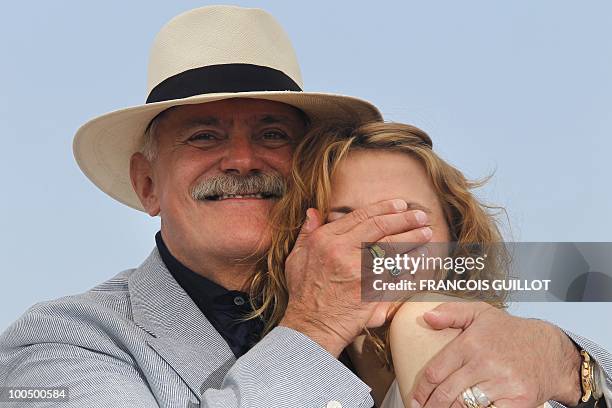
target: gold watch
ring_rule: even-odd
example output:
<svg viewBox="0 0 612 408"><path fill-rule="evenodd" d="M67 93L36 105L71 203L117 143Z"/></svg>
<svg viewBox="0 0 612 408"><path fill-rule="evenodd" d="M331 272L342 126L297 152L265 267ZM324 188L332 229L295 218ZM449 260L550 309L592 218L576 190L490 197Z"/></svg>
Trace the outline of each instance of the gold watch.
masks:
<svg viewBox="0 0 612 408"><path fill-rule="evenodd" d="M594 376L594 362L589 355L585 350L581 350L580 353L582 360L580 372L582 393L581 402L588 402L592 397L597 400L596 395L600 396L596 389L597 385Z"/></svg>

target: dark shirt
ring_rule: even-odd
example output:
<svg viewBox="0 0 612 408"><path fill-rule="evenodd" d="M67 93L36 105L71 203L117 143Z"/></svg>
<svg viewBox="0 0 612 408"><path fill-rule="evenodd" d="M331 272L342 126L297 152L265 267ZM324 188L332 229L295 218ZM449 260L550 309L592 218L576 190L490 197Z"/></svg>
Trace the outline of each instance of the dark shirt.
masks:
<svg viewBox="0 0 612 408"><path fill-rule="evenodd" d="M245 353L260 339L263 328L263 321L259 319L252 319L245 321L240 320L253 310L250 304L248 294L241 291L229 290L214 282L192 271L177 260L170 252L163 241L160 231L155 237L158 250L164 263L174 278L190 297L213 326L226 341L237 358Z"/></svg>
<svg viewBox="0 0 612 408"><path fill-rule="evenodd" d="M190 297L214 327L226 341L237 358L244 354L256 343L260 340L263 329L263 321L259 319L252 319L245 321L239 320L253 310L250 304L248 294L241 291L229 290L189 269L181 263L170 253L161 236L161 232L157 232L155 239L158 250L164 263L176 281ZM340 361L357 375L356 371L351 362L347 352L343 351L339 357Z"/></svg>

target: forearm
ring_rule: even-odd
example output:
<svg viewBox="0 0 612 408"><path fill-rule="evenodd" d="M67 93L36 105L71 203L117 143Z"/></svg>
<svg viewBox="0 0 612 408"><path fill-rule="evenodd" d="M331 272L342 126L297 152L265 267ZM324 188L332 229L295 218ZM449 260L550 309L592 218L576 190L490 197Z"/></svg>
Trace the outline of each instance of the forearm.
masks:
<svg viewBox="0 0 612 408"><path fill-rule="evenodd" d="M602 391L608 407L612 406L612 354L595 343L588 339L561 328L559 328L567 337L572 343L576 352L582 348L589 354L596 365L597 377L600 381L596 384ZM549 401L554 408L559 408L569 406L556 401ZM599 407L603 406L600 401Z"/></svg>
<svg viewBox="0 0 612 408"><path fill-rule="evenodd" d="M308 321L303 314L299 314L299 318L291 317L297 315L295 314L286 313L284 317L279 324L279 327L288 328L303 334L312 340L334 357L338 358L342 351L350 342L349 340L345 340L339 335L330 330L326 331L327 327L320 321L316 322Z"/></svg>
<svg viewBox="0 0 612 408"><path fill-rule="evenodd" d="M404 403L408 407L412 398L412 392L418 376L422 375L422 370L429 360L456 337L462 332L457 329L434 330L422 320L422 314L436 307L442 302L414 302L404 304L395 315L391 324L390 343L396 377Z"/></svg>
<svg viewBox="0 0 612 408"><path fill-rule="evenodd" d="M337 401L345 408L364 408L373 406L370 388L338 360L309 337L290 328L278 326L274 329L248 352L237 360L226 375L220 390L214 389L206 390L202 396L202 407L241 406L265 407L302 406L319 406L324 407L331 401Z"/></svg>
<svg viewBox="0 0 612 408"><path fill-rule="evenodd" d="M238 359L224 376L221 386L201 390L200 408L262 407L317 406L324 407L331 401L337 401L345 408L370 408L373 403L369 387L340 362L308 337L291 329L279 327L273 330L248 352ZM148 381L164 381L167 387L163 392L169 394L161 399L167 403L171 400L177 403L191 399L186 387L177 383L171 384L168 378L145 378L137 367L113 356L74 345L57 343L40 343L0 353L0 386L68 387L68 400L61 403L67 407L134 407L151 408L166 404L159 401L154 387Z"/></svg>
<svg viewBox="0 0 612 408"><path fill-rule="evenodd" d="M547 350L542 350L543 353L548 353L548 358L557 360L558 372L551 376L558 385L558 393L550 399L569 407L574 407L578 405L582 395L580 371L582 360L578 348L573 342L563 331L553 324L543 321L537 321L542 324L545 330L549 330L550 346Z"/></svg>

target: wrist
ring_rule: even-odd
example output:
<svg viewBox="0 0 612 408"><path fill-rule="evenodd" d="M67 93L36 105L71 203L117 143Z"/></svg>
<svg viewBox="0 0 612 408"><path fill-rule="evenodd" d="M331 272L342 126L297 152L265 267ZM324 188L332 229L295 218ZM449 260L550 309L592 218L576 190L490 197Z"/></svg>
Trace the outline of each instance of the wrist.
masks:
<svg viewBox="0 0 612 408"><path fill-rule="evenodd" d="M557 382L558 386L557 394L553 396L553 400L557 401L569 407L574 407L578 405L582 396L581 377L580 373L582 361L579 348L562 330L555 326L551 325L554 330L559 343L559 350L557 366L559 367L560 381Z"/></svg>
<svg viewBox="0 0 612 408"><path fill-rule="evenodd" d="M280 321L279 326L287 327L300 332L308 337L320 345L324 349L336 358L338 358L348 343L343 340L341 336L339 336L332 331L326 330L318 325L308 321L307 319L297 319L287 315Z"/></svg>

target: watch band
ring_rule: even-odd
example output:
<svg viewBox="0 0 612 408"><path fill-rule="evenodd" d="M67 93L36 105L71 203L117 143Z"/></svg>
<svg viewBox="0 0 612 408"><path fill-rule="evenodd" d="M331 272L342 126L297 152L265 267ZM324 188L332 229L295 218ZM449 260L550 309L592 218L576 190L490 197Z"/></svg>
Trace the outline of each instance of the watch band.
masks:
<svg viewBox="0 0 612 408"><path fill-rule="evenodd" d="M580 353L582 360L580 372L581 382L582 395L581 400L583 402L587 402L593 397L596 401L601 397L601 393L597 389L597 385L594 376L594 362L591 358L589 354L583 349Z"/></svg>

